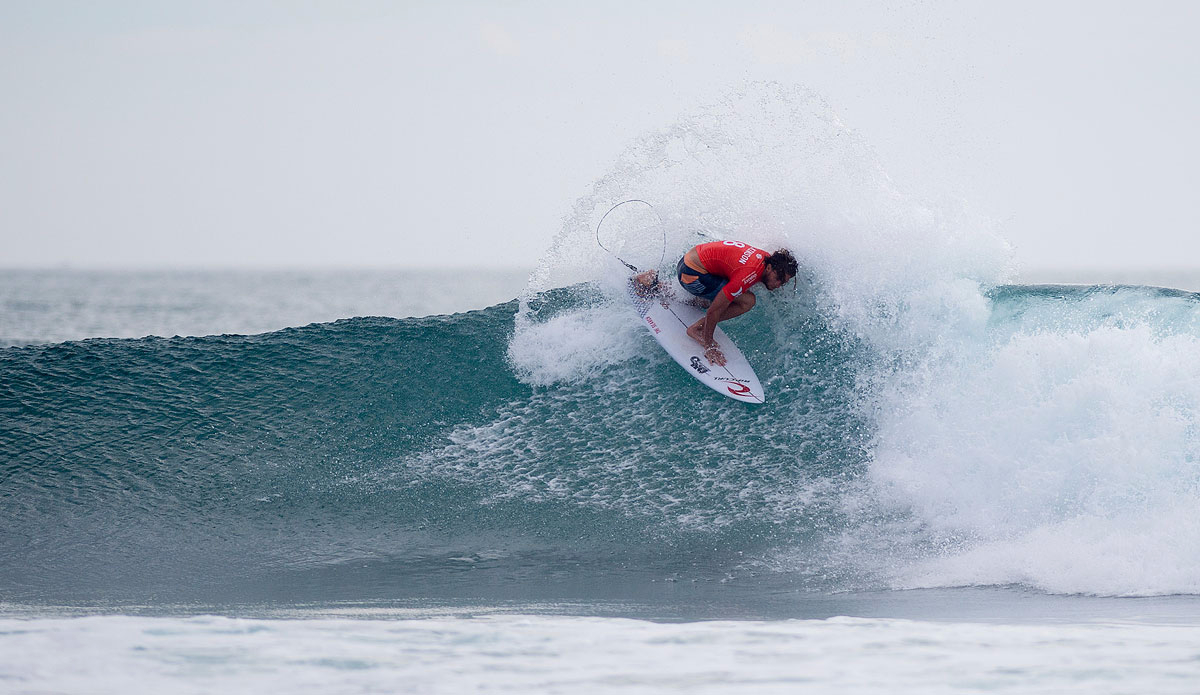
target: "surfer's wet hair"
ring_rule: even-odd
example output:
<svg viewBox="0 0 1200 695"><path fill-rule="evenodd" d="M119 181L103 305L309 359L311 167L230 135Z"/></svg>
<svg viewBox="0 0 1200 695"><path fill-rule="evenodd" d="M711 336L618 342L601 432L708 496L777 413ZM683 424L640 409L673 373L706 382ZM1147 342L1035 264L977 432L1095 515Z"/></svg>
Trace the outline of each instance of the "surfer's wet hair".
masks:
<svg viewBox="0 0 1200 695"><path fill-rule="evenodd" d="M767 257L763 262L768 266L772 267L781 279L790 279L796 276L798 269L798 265L796 260L789 250L785 249L779 249Z"/></svg>

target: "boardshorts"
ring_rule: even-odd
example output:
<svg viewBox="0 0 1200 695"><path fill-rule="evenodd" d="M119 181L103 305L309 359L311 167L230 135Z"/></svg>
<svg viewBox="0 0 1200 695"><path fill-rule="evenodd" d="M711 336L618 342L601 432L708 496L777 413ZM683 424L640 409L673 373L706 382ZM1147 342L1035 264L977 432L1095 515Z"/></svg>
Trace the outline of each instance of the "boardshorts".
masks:
<svg viewBox="0 0 1200 695"><path fill-rule="evenodd" d="M702 273L685 264L685 259L681 258L677 265L677 276L682 287L692 295L712 301L728 281L728 279L714 274ZM689 283L684 283L682 278L684 274L698 276L696 280Z"/></svg>

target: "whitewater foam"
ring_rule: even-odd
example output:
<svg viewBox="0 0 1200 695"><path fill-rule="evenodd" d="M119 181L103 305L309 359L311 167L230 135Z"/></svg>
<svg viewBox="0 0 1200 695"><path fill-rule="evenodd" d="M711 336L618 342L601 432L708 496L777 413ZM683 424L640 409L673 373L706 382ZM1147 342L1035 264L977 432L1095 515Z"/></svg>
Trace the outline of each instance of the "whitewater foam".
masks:
<svg viewBox="0 0 1200 695"><path fill-rule="evenodd" d="M1200 557L1195 509L1200 496L1200 368L1193 359L1199 346L1193 335L1156 336L1162 329L1144 325L1130 328L1103 327L1088 331L1018 333L991 347L985 343L931 369L920 384L892 394L892 408L880 408L872 478L883 501L909 509L921 523L921 533L943 540L945 557L920 564L910 581L916 586L1021 582L1054 591L1125 594L1193 593L1200 589Z"/></svg>
<svg viewBox="0 0 1200 695"><path fill-rule="evenodd" d="M973 690L1069 693L1193 693L1200 666L1194 656L1200 642L1195 627L1147 624L989 625L850 618L821 620L660 623L614 618L503 615L470 618L432 617L421 620L288 619L92 617L68 619L0 620L0 678L12 685L53 691L210 693L315 692L358 693L389 691L456 693L481 690L525 693L658 692L795 692L798 684L813 692L866 693L956 693Z"/></svg>

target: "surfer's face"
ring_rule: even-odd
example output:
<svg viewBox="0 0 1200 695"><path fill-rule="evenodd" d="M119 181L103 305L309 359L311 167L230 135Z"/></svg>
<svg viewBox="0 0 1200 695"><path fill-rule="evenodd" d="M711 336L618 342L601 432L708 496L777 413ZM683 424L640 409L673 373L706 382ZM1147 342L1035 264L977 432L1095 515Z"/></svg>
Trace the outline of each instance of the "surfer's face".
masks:
<svg viewBox="0 0 1200 695"><path fill-rule="evenodd" d="M790 280L790 277L781 277L773 267L767 266L764 271L763 276L763 282L767 289L773 291L777 289Z"/></svg>

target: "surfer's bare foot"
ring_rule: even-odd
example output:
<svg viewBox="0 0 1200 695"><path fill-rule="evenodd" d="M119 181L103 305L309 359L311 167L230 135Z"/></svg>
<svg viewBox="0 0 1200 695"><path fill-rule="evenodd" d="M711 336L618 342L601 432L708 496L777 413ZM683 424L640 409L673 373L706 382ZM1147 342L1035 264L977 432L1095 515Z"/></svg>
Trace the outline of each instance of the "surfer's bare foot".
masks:
<svg viewBox="0 0 1200 695"><path fill-rule="evenodd" d="M659 285L656 270L648 270L634 276L633 281L635 285L635 289L639 296L645 297L654 295Z"/></svg>
<svg viewBox="0 0 1200 695"><path fill-rule="evenodd" d="M705 356L711 364L718 366L724 366L726 363L726 359L721 350L715 346L711 346L705 352Z"/></svg>
<svg viewBox="0 0 1200 695"><path fill-rule="evenodd" d="M687 335L705 347L706 343L703 338L703 320L702 320L690 326L686 330Z"/></svg>

